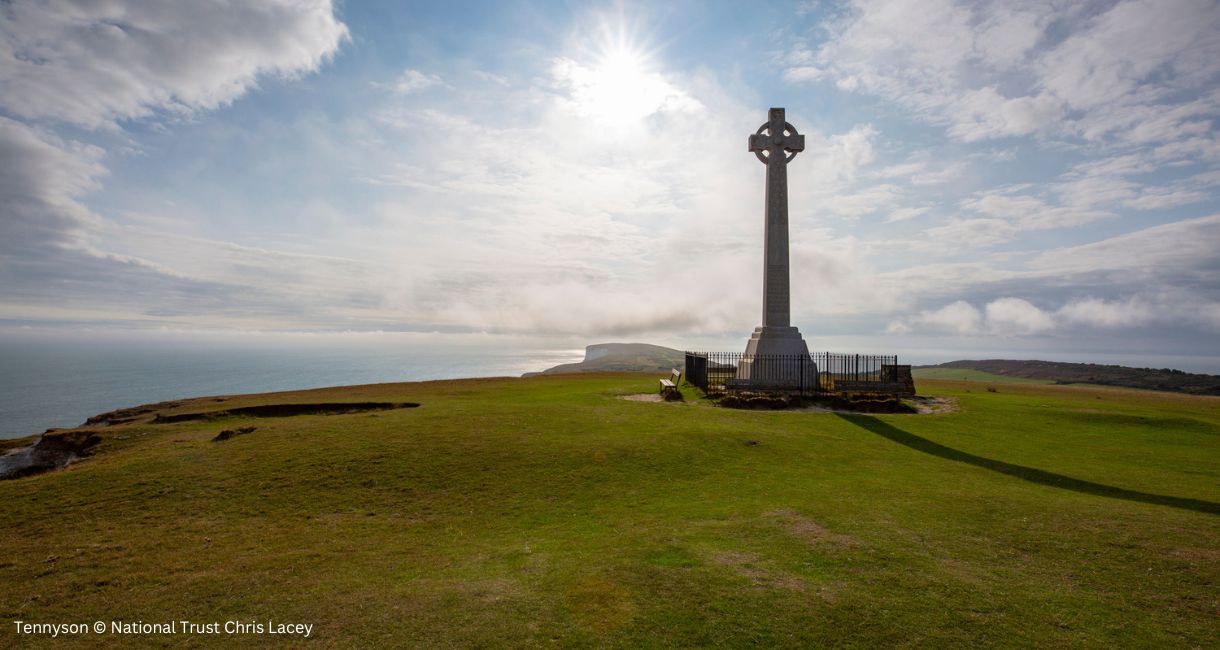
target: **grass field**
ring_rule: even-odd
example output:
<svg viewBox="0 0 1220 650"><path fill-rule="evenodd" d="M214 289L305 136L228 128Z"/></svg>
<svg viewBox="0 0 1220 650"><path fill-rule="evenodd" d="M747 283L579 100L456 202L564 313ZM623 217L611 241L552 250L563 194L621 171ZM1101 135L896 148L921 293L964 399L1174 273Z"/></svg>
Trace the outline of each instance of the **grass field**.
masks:
<svg viewBox="0 0 1220 650"><path fill-rule="evenodd" d="M62 647L146 644L178 646L301 644L301 639L262 636L18 636L11 622L297 621L314 625L310 642L326 647L555 646L815 647L820 646L1215 647L1220 628L1220 399L1123 390L1006 383L990 394L979 383L919 380L920 392L956 398L959 411L935 415L868 415L730 410L712 407L689 391L680 404L625 401L621 395L656 391L654 375L583 375L383 385L234 398L222 407L308 401L411 401L420 408L348 414L112 426L95 456L64 471L0 483L6 525L0 531L0 645ZM210 442L220 429L258 427L226 442ZM177 411L222 408L202 400Z"/></svg>
<svg viewBox="0 0 1220 650"><path fill-rule="evenodd" d="M979 382L1049 384L1054 382L1047 380L1005 376L971 369L953 368L941 368L916 368L911 371L915 379L930 380L974 381Z"/></svg>

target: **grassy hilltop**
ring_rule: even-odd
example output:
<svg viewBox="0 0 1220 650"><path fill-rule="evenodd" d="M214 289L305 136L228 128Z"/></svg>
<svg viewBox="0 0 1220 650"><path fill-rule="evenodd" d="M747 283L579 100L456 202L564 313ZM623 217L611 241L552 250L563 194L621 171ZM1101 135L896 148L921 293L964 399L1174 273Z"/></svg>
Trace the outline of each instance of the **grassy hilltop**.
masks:
<svg viewBox="0 0 1220 650"><path fill-rule="evenodd" d="M932 366L916 367L914 373L916 377L997 381L1009 381L1068 384L1088 384L1141 389L1179 392L1200 395L1220 395L1220 376L1189 373L1172 369L1135 368L1113 365L1055 362L1035 360L1012 360L991 359L987 360L959 360Z"/></svg>
<svg viewBox="0 0 1220 650"><path fill-rule="evenodd" d="M814 412L739 411L712 407L688 391L686 404L627 401L619 396L656 391L656 376L591 374L380 385L187 401L105 429L95 455L62 471L0 482L5 521L0 537L0 619L38 622L275 620L313 624L312 643L340 647L533 646L889 646L1206 647L1220 637L1220 399L1113 389L1009 383L987 392L980 383L920 380L920 392L955 398L959 410L942 414L873 416ZM0 635L0 645L63 647L146 644L181 646L299 644L302 640L267 637L17 637L10 623ZM419 403L419 407L296 416L291 409L249 406L336 402ZM182 416L207 410L227 412L214 420ZM214 443L219 431L255 430Z"/></svg>

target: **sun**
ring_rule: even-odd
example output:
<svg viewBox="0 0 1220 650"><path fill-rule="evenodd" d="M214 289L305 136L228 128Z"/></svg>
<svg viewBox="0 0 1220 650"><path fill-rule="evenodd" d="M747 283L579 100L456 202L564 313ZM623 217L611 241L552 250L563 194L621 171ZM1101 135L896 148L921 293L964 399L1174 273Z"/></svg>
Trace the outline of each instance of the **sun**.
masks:
<svg viewBox="0 0 1220 650"><path fill-rule="evenodd" d="M643 119L656 110L663 99L664 92L663 83L656 74L648 71L640 54L631 50L619 49L608 53L591 69L588 107L595 120L610 126L626 127Z"/></svg>
<svg viewBox="0 0 1220 650"><path fill-rule="evenodd" d="M629 36L626 30L609 28L603 25L601 37L591 51L586 51L583 64L568 59L562 75L569 84L571 92L570 98L578 112L602 132L621 135L638 128L652 115L667 108L687 106L693 103L689 96L667 80L660 70L654 53Z"/></svg>

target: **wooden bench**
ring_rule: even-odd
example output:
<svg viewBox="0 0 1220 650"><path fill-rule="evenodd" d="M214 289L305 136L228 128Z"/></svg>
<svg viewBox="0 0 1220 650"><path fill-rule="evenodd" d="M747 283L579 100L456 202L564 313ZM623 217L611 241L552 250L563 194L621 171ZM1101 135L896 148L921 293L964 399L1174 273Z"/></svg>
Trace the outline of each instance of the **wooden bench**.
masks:
<svg viewBox="0 0 1220 650"><path fill-rule="evenodd" d="M669 379L662 378L659 380L660 386L660 396L667 398L676 397L680 395L678 388L682 373L679 369L672 369L671 375Z"/></svg>

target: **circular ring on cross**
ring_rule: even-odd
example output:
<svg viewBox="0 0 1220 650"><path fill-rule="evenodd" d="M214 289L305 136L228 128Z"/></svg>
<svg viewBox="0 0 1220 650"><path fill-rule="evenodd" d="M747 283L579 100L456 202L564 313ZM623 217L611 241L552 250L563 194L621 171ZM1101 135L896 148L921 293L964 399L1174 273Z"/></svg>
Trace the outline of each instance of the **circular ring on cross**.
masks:
<svg viewBox="0 0 1220 650"><path fill-rule="evenodd" d="M796 129L789 123L785 121L784 136L791 136L798 135ZM769 163L769 156L765 155L763 151L754 151L755 155L761 162L765 164ZM756 135L763 135L768 129L770 123L763 123L756 132ZM789 151L785 158L785 163L789 162L797 155L798 151Z"/></svg>

